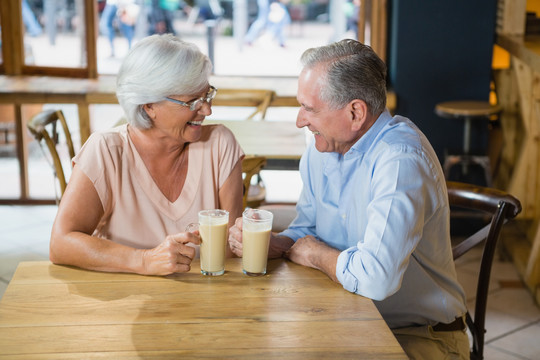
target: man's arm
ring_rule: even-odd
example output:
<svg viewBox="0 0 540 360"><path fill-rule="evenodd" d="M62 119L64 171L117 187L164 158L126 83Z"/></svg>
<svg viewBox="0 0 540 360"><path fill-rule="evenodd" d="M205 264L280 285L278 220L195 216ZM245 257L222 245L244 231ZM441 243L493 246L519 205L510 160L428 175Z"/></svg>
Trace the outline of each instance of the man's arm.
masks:
<svg viewBox="0 0 540 360"><path fill-rule="evenodd" d="M336 274L336 269L338 257L340 255L340 251L329 246L312 236L308 236L298 239L294 245L285 253L285 256L295 263L317 269L325 273L332 280L339 283Z"/></svg>

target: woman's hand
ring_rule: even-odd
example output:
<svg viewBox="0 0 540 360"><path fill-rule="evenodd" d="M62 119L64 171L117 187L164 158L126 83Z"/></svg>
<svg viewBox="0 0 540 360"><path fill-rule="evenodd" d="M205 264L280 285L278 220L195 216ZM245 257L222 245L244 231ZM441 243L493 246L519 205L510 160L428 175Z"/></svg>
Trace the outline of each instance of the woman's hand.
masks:
<svg viewBox="0 0 540 360"><path fill-rule="evenodd" d="M200 245L200 238L197 231L193 233L185 232L167 236L164 242L152 249L148 249L143 251L142 261L144 274L149 275L167 275L180 272L187 272L191 269L190 265L196 254L196 249L188 244L191 243L196 245Z"/></svg>

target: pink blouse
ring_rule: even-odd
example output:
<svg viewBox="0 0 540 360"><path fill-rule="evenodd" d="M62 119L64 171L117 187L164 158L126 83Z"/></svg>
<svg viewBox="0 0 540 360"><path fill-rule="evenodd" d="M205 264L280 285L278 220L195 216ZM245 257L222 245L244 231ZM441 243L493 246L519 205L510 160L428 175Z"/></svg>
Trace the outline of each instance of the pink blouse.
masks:
<svg viewBox="0 0 540 360"><path fill-rule="evenodd" d="M97 132L92 134L73 161L88 177L93 183L102 203L104 214L93 235L136 248L152 248L164 241L167 235L184 232L187 225L198 221L197 213L201 210L219 208L218 191L227 179L235 165L243 158L244 154L231 131L222 125L211 125L203 126L200 141L189 144L189 168L182 192L176 201L170 202L157 187L130 138L127 131L127 124L104 132Z"/></svg>

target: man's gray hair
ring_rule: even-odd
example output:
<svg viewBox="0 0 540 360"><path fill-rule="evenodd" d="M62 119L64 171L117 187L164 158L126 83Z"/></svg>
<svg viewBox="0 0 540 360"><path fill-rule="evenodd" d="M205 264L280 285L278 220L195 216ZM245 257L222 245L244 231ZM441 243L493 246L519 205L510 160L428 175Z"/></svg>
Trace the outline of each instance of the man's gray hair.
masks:
<svg viewBox="0 0 540 360"><path fill-rule="evenodd" d="M153 123L144 110L143 105L165 100L166 96L199 94L207 88L212 65L208 57L202 53L194 44L185 42L171 34L153 35L145 38L136 43L124 60L120 68L117 78L117 88L116 93L118 100L126 115L128 123L138 128L148 129L152 127Z"/></svg>
<svg viewBox="0 0 540 360"><path fill-rule="evenodd" d="M386 65L370 47L354 40L347 39L324 46L306 50L301 57L301 61L304 68L313 68L322 65L326 71L325 75L320 79L321 87L320 99L326 103L333 109L341 109L354 99L361 99L367 104L368 110L372 115L377 115L384 111L386 104Z"/></svg>

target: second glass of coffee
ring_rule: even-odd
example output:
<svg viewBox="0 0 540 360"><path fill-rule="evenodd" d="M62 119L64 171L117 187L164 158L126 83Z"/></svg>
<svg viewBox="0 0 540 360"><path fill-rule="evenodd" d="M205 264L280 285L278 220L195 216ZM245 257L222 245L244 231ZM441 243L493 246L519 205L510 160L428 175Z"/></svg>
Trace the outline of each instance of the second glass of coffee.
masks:
<svg viewBox="0 0 540 360"><path fill-rule="evenodd" d="M255 209L246 209L243 213L242 238L243 246L243 254L242 261L244 274L251 276L257 276L266 274L267 261L270 237L272 227L273 215L270 211Z"/></svg>

